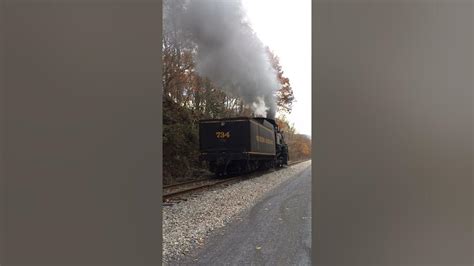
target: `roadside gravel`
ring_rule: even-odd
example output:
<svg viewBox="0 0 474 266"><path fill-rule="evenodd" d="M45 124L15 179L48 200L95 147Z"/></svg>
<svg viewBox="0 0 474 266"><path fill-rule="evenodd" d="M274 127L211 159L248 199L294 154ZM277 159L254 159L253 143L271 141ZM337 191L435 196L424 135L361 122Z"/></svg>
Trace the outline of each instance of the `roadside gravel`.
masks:
<svg viewBox="0 0 474 266"><path fill-rule="evenodd" d="M163 264L168 265L168 261L175 261L186 255L195 247L204 244L207 237L215 230L224 226L228 223L235 219L239 219L239 214L255 204L267 192L271 190L283 182L296 175L302 171L311 164L311 161L306 161L281 170L268 173L261 176L243 181L224 188L202 192L187 200L171 206L163 206Z"/></svg>

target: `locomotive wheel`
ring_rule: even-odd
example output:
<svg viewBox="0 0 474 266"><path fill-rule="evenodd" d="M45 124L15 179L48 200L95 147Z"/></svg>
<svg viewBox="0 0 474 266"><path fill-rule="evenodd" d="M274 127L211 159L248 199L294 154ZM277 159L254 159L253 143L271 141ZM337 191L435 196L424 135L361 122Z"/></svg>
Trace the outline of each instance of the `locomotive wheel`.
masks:
<svg viewBox="0 0 474 266"><path fill-rule="evenodd" d="M226 171L226 166L224 165L216 165L215 170L215 174L216 178L221 178L225 177L227 173L226 173L225 169Z"/></svg>

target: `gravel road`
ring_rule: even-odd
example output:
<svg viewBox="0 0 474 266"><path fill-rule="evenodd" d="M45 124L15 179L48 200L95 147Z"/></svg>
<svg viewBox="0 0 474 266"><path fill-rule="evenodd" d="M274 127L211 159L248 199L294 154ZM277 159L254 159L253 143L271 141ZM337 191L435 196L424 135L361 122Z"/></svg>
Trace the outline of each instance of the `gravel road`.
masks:
<svg viewBox="0 0 474 266"><path fill-rule="evenodd" d="M311 197L310 193L311 177L311 160L277 171L271 172L262 176L235 184L226 188L202 193L196 197L176 205L163 208L163 264L168 265L263 265L310 265L311 233Z"/></svg>

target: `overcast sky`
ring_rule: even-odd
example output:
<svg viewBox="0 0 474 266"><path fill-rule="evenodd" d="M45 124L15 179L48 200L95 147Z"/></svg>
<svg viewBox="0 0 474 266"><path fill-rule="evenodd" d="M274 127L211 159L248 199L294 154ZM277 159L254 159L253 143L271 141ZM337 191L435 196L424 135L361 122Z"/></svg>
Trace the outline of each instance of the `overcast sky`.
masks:
<svg viewBox="0 0 474 266"><path fill-rule="evenodd" d="M311 136L311 0L242 0L253 28L256 32L264 44L269 46L279 57L285 76L289 78L297 102L294 103L292 112L289 116L290 122L294 123L295 127L299 133L306 134Z"/></svg>

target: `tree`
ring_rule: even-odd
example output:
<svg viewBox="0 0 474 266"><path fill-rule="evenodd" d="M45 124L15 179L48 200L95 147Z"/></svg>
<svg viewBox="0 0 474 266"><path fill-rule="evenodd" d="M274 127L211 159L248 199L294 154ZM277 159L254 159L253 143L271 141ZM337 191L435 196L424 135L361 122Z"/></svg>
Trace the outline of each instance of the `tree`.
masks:
<svg viewBox="0 0 474 266"><path fill-rule="evenodd" d="M293 103L295 100L292 88L290 82L289 78L285 77L282 68L279 61L279 57L274 54L267 46L266 50L272 65L277 74L277 79L281 85L276 94L277 98L277 104L279 111L285 112L287 113L291 113Z"/></svg>
<svg viewBox="0 0 474 266"><path fill-rule="evenodd" d="M172 99L179 104L186 104L186 95L185 91L190 89L192 82L195 65L193 52L196 46L190 41L189 33L182 28L180 17L184 14L186 1L182 0L166 0L163 4L164 9L163 16L163 42L162 46L163 74L163 84L164 96Z"/></svg>
<svg viewBox="0 0 474 266"><path fill-rule="evenodd" d="M283 115L276 119L276 122L281 130L284 131L285 140L288 145L289 149L289 154L290 160L294 160L309 159L311 156L311 138L305 135L297 133L293 125L291 125L287 118Z"/></svg>
<svg viewBox="0 0 474 266"><path fill-rule="evenodd" d="M240 95L232 95L206 77L199 75L196 69L196 52L198 48L194 42L189 30L184 27L180 18L185 16L187 0L164 0L163 37L162 52L163 56L163 70L162 75L163 91L163 184L173 183L184 177L200 176L205 167L198 159L199 152L198 123L200 119L208 119L241 116L251 116L252 111L249 105L245 103ZM290 113L294 99L293 93L289 79L284 76L278 57L267 48L268 54L280 85L276 95L278 109L284 113ZM307 146L304 141L298 144L293 140L296 133L293 127L284 116L283 119L277 121L285 134L290 147L290 157L296 159L301 157L308 152Z"/></svg>

